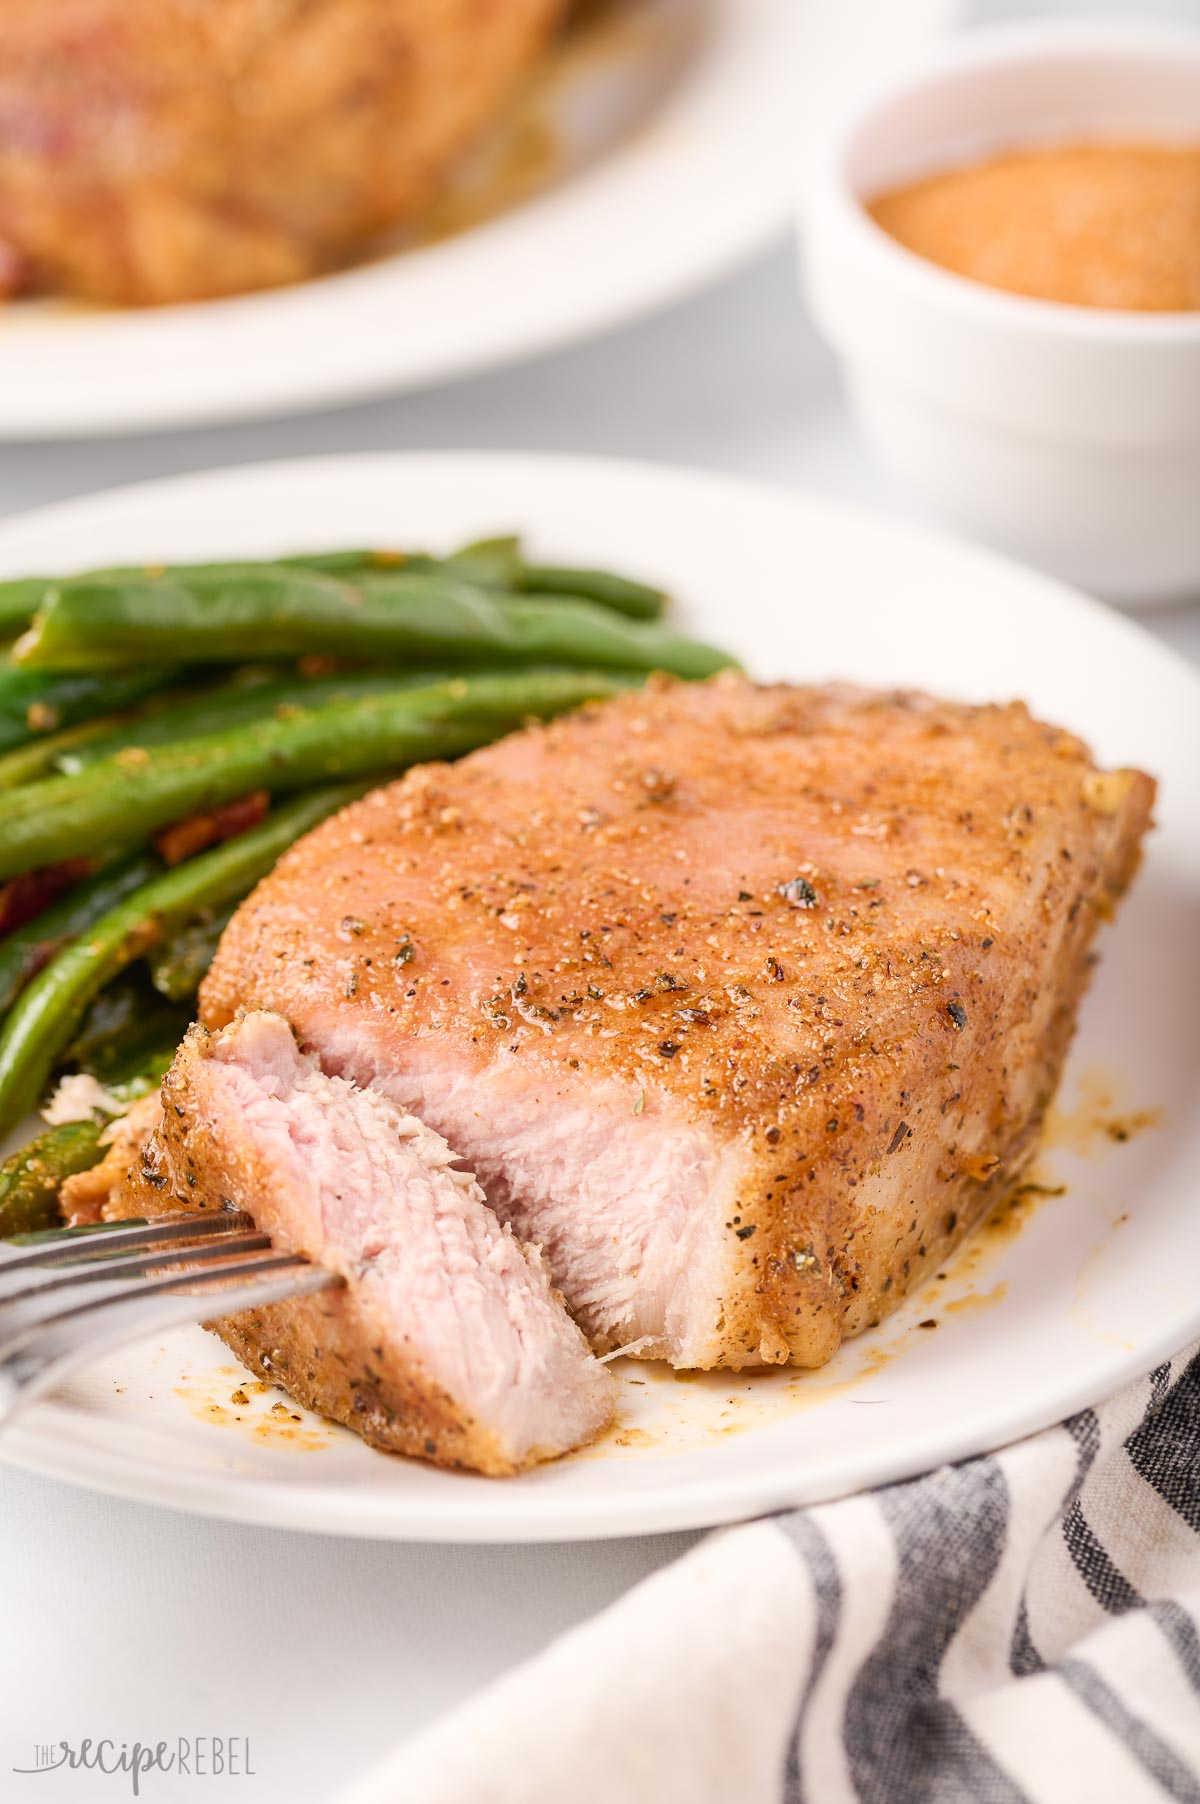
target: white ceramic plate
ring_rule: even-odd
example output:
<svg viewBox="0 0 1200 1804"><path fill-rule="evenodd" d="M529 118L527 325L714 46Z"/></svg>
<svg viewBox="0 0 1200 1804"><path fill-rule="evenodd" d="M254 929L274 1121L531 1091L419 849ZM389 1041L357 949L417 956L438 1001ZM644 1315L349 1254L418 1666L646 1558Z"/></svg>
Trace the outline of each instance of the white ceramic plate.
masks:
<svg viewBox="0 0 1200 1804"><path fill-rule="evenodd" d="M671 469L561 459L447 454L344 459L263 466L145 486L45 511L0 529L0 571L92 563L384 541L442 546L465 537L520 526L548 558L605 561L667 584L687 624L729 645L761 676L914 684L970 699L1022 696L1044 714L1084 733L1105 761L1138 763L1163 779L1159 821L1138 886L1104 942L1041 1177L1067 1191L1032 1208L1020 1233L986 1233L927 1290L819 1373L680 1381L653 1367L626 1362L622 1432L583 1454L509 1482L446 1474L382 1455L267 1393L232 1401L241 1374L219 1342L195 1328L101 1363L20 1420L0 1444L0 1455L39 1470L142 1499L258 1522L403 1539L545 1540L638 1533L720 1522L893 1479L1009 1441L1096 1400L1200 1332L1200 1114L1190 1107L1200 1047L1200 682L1183 664L1125 620L1050 582L985 554L792 495Z"/></svg>
<svg viewBox="0 0 1200 1804"><path fill-rule="evenodd" d="M739 0L610 0L614 17L568 54L468 173L446 215L493 215L467 230L292 289L203 305L124 313L55 303L0 305L0 438L124 432L275 413L422 385L563 344L676 299L736 265L784 228L807 147L851 84L880 73L941 29L960 8L955 0ZM529 156L528 145L547 142L552 151Z"/></svg>

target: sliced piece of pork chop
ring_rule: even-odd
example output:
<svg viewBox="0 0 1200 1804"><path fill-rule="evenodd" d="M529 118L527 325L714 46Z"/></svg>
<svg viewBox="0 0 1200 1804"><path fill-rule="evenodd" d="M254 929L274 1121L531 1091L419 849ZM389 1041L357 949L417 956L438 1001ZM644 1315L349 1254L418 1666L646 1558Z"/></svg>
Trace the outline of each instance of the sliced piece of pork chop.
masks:
<svg viewBox="0 0 1200 1804"><path fill-rule="evenodd" d="M504 1475L590 1440L611 1419L615 1386L552 1289L540 1258L498 1223L471 1174L456 1169L446 1141L381 1095L322 1074L277 1014L252 1013L217 1034L193 1028L164 1083L162 1121L117 1194L111 1215L152 1213L175 1208L247 1207L277 1246L303 1253L344 1276L347 1289L228 1318L217 1329L244 1362L278 1379L297 1399L352 1427L377 1447Z"/></svg>
<svg viewBox="0 0 1200 1804"><path fill-rule="evenodd" d="M635 1341L680 1366L823 1363L844 1337L878 1321L1018 1179L1059 1076L1088 972L1094 933L1134 873L1155 787L1139 772L1099 773L1081 742L1016 705L980 707L841 688L760 687L733 677L698 686L662 684L513 736L452 766L429 766L355 804L296 845L233 918L201 995L204 1018L216 1027L247 1005L281 1010L328 1070L374 1086L443 1134L476 1171L493 1208L542 1249L554 1280L598 1348Z"/></svg>

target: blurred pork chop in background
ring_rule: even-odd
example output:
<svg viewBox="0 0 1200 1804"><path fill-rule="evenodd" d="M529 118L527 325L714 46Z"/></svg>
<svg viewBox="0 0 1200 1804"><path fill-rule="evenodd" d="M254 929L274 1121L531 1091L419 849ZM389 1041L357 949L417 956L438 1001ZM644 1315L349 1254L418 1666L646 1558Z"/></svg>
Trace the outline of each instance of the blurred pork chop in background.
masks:
<svg viewBox="0 0 1200 1804"><path fill-rule="evenodd" d="M0 289L70 294L113 305L149 305L212 298L305 279L340 265L377 233L413 220L503 105L552 34L565 9L564 0L0 0Z"/></svg>

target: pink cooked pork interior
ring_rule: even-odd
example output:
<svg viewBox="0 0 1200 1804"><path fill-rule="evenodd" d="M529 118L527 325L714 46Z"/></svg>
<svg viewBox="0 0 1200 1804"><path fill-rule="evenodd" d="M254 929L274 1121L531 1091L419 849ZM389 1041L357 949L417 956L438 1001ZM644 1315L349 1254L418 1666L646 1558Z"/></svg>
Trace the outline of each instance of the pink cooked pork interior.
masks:
<svg viewBox="0 0 1200 1804"><path fill-rule="evenodd" d="M232 1205L248 1208L276 1246L303 1253L345 1277L347 1289L235 1319L228 1325L238 1350L277 1373L293 1394L350 1424L381 1445L487 1471L512 1471L590 1439L611 1417L614 1380L596 1360L550 1283L540 1256L499 1223L472 1174L458 1169L447 1141L377 1091L322 1072L278 1014L253 1012L216 1034L192 1030L164 1086L164 1119L125 1190L130 1205L159 1207Z"/></svg>

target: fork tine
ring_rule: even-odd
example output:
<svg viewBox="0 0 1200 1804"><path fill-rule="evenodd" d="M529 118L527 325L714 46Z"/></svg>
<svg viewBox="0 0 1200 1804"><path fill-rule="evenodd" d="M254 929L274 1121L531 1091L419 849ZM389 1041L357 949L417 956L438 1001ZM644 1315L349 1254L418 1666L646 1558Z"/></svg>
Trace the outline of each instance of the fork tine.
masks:
<svg viewBox="0 0 1200 1804"><path fill-rule="evenodd" d="M272 1260L246 1263L228 1269L225 1275L187 1273L133 1287L122 1285L120 1295L75 1307L38 1328L25 1343L0 1359L0 1427L76 1367L113 1348L195 1320L208 1320L340 1286L343 1281L332 1273L297 1258L279 1256ZM204 1287L184 1292L185 1284Z"/></svg>
<svg viewBox="0 0 1200 1804"><path fill-rule="evenodd" d="M280 1270L309 1266L302 1255L268 1251L236 1255L214 1271L183 1269L159 1277L109 1278L98 1272L85 1288L32 1292L27 1299L15 1299L0 1308L0 1363L56 1324L91 1317L132 1297L159 1295L172 1290L218 1285L232 1278L252 1277Z"/></svg>
<svg viewBox="0 0 1200 1804"><path fill-rule="evenodd" d="M181 1213L166 1214L151 1222L139 1219L91 1224L76 1228L61 1228L19 1237L0 1245L0 1273L6 1274L25 1266L48 1266L91 1257L100 1251L129 1251L167 1241L201 1239L239 1229L254 1229L253 1217L243 1211L222 1211L209 1214Z"/></svg>
<svg viewBox="0 0 1200 1804"><path fill-rule="evenodd" d="M150 1271L164 1271L178 1266L201 1264L270 1247L269 1236L260 1231L241 1233L235 1231L219 1236L213 1236L199 1244L168 1242L164 1248L126 1254L103 1247L99 1258L73 1260L48 1266L19 1267L13 1272L0 1267L0 1325L15 1307L44 1296L102 1280L112 1281L136 1278Z"/></svg>

